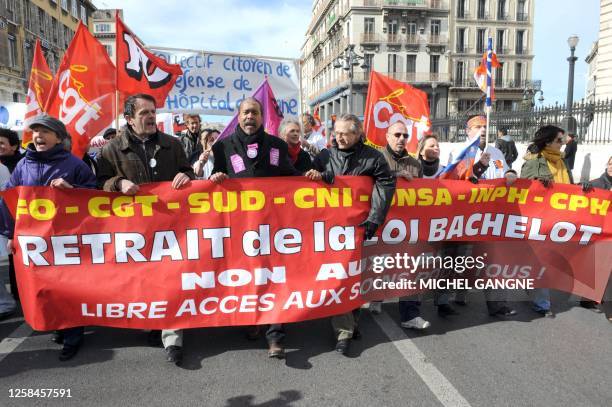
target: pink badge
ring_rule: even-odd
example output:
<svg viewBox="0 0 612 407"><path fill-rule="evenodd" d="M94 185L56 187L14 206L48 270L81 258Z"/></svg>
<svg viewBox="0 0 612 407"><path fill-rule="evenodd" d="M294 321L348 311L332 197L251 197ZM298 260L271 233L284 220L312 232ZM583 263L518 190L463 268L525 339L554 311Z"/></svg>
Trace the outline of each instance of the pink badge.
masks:
<svg viewBox="0 0 612 407"><path fill-rule="evenodd" d="M256 157L258 152L258 144L256 143L252 144L247 145L247 156L252 159Z"/></svg>
<svg viewBox="0 0 612 407"><path fill-rule="evenodd" d="M279 164L279 150L275 148L271 148L270 153L270 164L276 166L280 165Z"/></svg>
<svg viewBox="0 0 612 407"><path fill-rule="evenodd" d="M230 160L235 174L245 170L246 168L243 159L239 155L235 154L234 154L230 156Z"/></svg>

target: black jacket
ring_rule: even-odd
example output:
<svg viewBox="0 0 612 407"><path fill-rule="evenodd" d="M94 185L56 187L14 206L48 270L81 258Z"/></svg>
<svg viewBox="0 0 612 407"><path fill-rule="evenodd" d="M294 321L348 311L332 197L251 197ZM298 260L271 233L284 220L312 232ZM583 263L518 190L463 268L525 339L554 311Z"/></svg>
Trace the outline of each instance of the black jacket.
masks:
<svg viewBox="0 0 612 407"><path fill-rule="evenodd" d="M260 129L259 131L262 133L261 140L258 144L257 155L254 159L249 159L244 144L240 139L240 131L237 129L233 134L226 138L215 143L212 150L215 159L212 174L219 172L225 173L231 178L269 177L280 176L298 176L303 174L294 168L290 161L288 153L288 146L285 141L277 137L269 135Z"/></svg>
<svg viewBox="0 0 612 407"><path fill-rule="evenodd" d="M25 157L25 153L21 153L18 149L13 156L8 156L0 157L0 162L6 166L11 174L14 170L18 162L24 157Z"/></svg>
<svg viewBox="0 0 612 407"><path fill-rule="evenodd" d="M573 170L575 161L575 157L577 152L577 142L575 141L571 141L566 144L566 146L564 152L564 158L566 165L569 170Z"/></svg>
<svg viewBox="0 0 612 407"><path fill-rule="evenodd" d="M320 163L325 162L322 173L324 181L328 183L333 183L336 175L368 176L373 178L375 183L372 193L371 202L371 208L367 220L381 226L385 219L391 203L395 189L396 182L395 178L392 174L388 164L383 155L379 151L360 142L350 152L350 155L336 147L329 148L323 157L317 157L316 161Z"/></svg>
<svg viewBox="0 0 612 407"><path fill-rule="evenodd" d="M310 155L307 151L303 150L300 150L298 157L295 163L293 163L294 168L302 174L308 171L313 168L312 160L311 159Z"/></svg>
<svg viewBox="0 0 612 407"><path fill-rule="evenodd" d="M509 140L497 139L495 147L499 149L503 154L507 164L511 167L512 163L516 160L518 156L518 152L514 140Z"/></svg>
<svg viewBox="0 0 612 407"><path fill-rule="evenodd" d="M180 139L179 139L184 150L185 154L188 159L192 157L193 153L197 150L201 150L200 135L198 134L192 134L186 130L181 134Z"/></svg>
<svg viewBox="0 0 612 407"><path fill-rule="evenodd" d="M601 176L601 177L593 181L592 182L593 187L598 188L600 188L606 190L612 190L612 177L608 176L606 171Z"/></svg>

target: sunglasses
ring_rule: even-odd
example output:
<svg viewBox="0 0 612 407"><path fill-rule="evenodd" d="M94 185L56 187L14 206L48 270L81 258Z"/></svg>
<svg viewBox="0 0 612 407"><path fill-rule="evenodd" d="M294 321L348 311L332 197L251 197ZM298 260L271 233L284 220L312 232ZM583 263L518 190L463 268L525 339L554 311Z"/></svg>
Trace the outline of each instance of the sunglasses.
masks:
<svg viewBox="0 0 612 407"><path fill-rule="evenodd" d="M392 135L396 138L404 137L402 138L407 139L409 138L409 134L405 133L395 133Z"/></svg>

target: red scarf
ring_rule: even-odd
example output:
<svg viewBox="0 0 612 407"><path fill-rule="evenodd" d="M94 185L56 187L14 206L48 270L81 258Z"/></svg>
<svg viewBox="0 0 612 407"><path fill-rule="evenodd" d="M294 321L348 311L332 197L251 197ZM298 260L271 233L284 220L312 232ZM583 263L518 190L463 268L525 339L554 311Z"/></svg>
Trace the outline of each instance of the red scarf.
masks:
<svg viewBox="0 0 612 407"><path fill-rule="evenodd" d="M292 164L295 164L298 158L299 154L301 150L301 146L299 142L293 146L292 145L288 145L288 152L292 162Z"/></svg>

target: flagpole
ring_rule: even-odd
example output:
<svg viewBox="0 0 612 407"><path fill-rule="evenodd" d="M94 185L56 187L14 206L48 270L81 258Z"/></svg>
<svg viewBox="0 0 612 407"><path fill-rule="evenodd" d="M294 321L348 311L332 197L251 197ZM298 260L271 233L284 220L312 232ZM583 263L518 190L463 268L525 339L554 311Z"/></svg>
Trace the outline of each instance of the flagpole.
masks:
<svg viewBox="0 0 612 407"><path fill-rule="evenodd" d="M120 93L118 89L116 89L115 92L115 130L119 131L119 107Z"/></svg>
<svg viewBox="0 0 612 407"><path fill-rule="evenodd" d="M492 45L492 38L489 36L488 41L486 64L487 75L486 78L487 85L486 90L486 99L485 106L486 116L486 120L485 149L486 149L488 142L490 124L490 120L492 89L493 84L492 79L493 72L492 71L492 52L493 54Z"/></svg>

